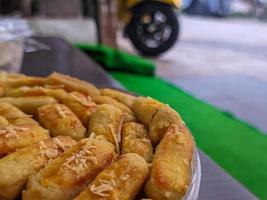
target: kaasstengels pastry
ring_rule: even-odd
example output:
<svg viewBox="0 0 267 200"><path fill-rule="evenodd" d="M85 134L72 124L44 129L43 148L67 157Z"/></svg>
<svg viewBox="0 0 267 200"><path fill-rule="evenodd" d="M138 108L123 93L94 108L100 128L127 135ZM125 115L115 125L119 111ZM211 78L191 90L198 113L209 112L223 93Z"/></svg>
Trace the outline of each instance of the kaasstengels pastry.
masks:
<svg viewBox="0 0 267 200"><path fill-rule="evenodd" d="M29 118L29 116L16 107L11 104L6 102L1 102L0 100L0 115L9 121L10 120L20 118Z"/></svg>
<svg viewBox="0 0 267 200"><path fill-rule="evenodd" d="M60 104L56 103L54 104L50 104L39 108L38 111L38 117L41 124L51 132L49 133L53 136L64 135L69 136L75 140L79 140L85 137L86 131L85 127L83 126L81 122L78 118L68 107L63 104Z"/></svg>
<svg viewBox="0 0 267 200"><path fill-rule="evenodd" d="M98 104L109 104L114 106L122 110L125 114L124 122L125 120L125 122L136 121L136 119L131 109L125 105L110 97L106 96L96 96L98 97L94 97L94 102L96 102Z"/></svg>
<svg viewBox="0 0 267 200"><path fill-rule="evenodd" d="M163 106L163 104L151 98L141 97L137 97L133 102L133 110L138 120L146 126L146 128L149 128L150 125L153 117L154 115L161 106Z"/></svg>
<svg viewBox="0 0 267 200"><path fill-rule="evenodd" d="M183 123L178 113L170 107L166 105L162 106L161 106L153 116L149 127L149 136L154 144L157 144L162 138L166 132L169 127L174 124L178 125Z"/></svg>
<svg viewBox="0 0 267 200"><path fill-rule="evenodd" d="M36 96L49 96L54 98L60 102L62 102L66 97L67 93L65 90L61 89L53 89L47 88L40 86L28 87L30 86L21 86L23 87L16 88L9 90L6 94L6 96L13 97L17 97Z"/></svg>
<svg viewBox="0 0 267 200"><path fill-rule="evenodd" d="M88 126L91 115L94 113L97 107L97 105L92 101L91 97L87 95L87 96L79 92L73 91L75 92L71 92L68 94L66 96L62 102L63 103L74 113L77 115L77 116L81 121L86 128Z"/></svg>
<svg viewBox="0 0 267 200"><path fill-rule="evenodd" d="M50 161L55 158L74 145L76 142L69 137L63 136L58 136L58 137L45 140L35 144L22 148L11 154L0 159L0 200L15 200L20 194L28 180L29 177L37 172L42 168Z"/></svg>
<svg viewBox="0 0 267 200"><path fill-rule="evenodd" d="M101 172L100 172L96 178L75 200L132 200L141 188L148 174L148 166L146 162L142 157L137 154L133 153L128 153L130 154L125 154L120 156L120 158Z"/></svg>
<svg viewBox="0 0 267 200"><path fill-rule="evenodd" d="M92 181L97 175L101 171L115 159L116 155L114 146L110 143L106 141L90 138L92 139L84 139L79 142L74 146L57 158L50 163L43 169L36 174L31 177L23 194L23 200L71 200L79 194L86 185Z"/></svg>
<svg viewBox="0 0 267 200"><path fill-rule="evenodd" d="M45 96L29 96L27 97L6 97L0 98L0 102L4 102L9 103L15 106L24 112L30 115L37 115L37 112L38 108L49 104L56 103L57 101L53 97Z"/></svg>
<svg viewBox="0 0 267 200"><path fill-rule="evenodd" d="M152 168L148 179L145 188L145 194L150 198L154 200L177 200L182 199L186 192L188 188L191 181L191 161L193 154L195 146L194 141L191 135L185 127L184 125L179 126L177 125L172 125L167 131L163 138L157 147L152 164Z"/></svg>
<svg viewBox="0 0 267 200"><path fill-rule="evenodd" d="M7 76L5 80L3 80L7 88L14 88L24 86L42 86L45 82L45 78L41 77L29 76L16 76L12 75L14 76Z"/></svg>
<svg viewBox="0 0 267 200"><path fill-rule="evenodd" d="M9 125L9 123L7 119L0 115L0 128L5 126Z"/></svg>
<svg viewBox="0 0 267 200"><path fill-rule="evenodd" d="M149 136L155 146L161 139L165 133L168 127L173 124L177 124L178 125L182 123L181 116L180 118L179 114L170 107L151 98L139 97L134 101L133 106L133 110L136 115L138 120L144 124L149 130Z"/></svg>
<svg viewBox="0 0 267 200"><path fill-rule="evenodd" d="M121 133L122 137L121 148L121 152L122 154L129 153L136 153L143 157L147 162L151 162L153 157L153 147L151 141L145 128L143 124L141 124L133 122L128 122L123 125Z"/></svg>
<svg viewBox="0 0 267 200"><path fill-rule="evenodd" d="M90 96L92 97L100 95L100 94L97 88L93 85L89 83L78 79L70 76L54 72L54 73L47 77L46 81L45 83L49 85L62 85L65 90L69 92L76 91L77 91Z"/></svg>
<svg viewBox="0 0 267 200"><path fill-rule="evenodd" d="M136 97L135 97L132 95L121 92L120 91L107 88L103 89L100 89L100 91L101 95L106 96L108 96L122 103L130 108L132 108L132 106L133 102Z"/></svg>
<svg viewBox="0 0 267 200"><path fill-rule="evenodd" d="M17 149L19 149L43 140L50 138L49 133L48 131L36 124L33 124L17 125L10 124L5 126L0 127L0 158L5 155L13 152Z"/></svg>
<svg viewBox="0 0 267 200"><path fill-rule="evenodd" d="M121 129L123 122L123 112L118 108L114 106L107 104L101 104L97 109L92 115L89 123L88 130L89 135L93 134L97 136L101 136L108 140L110 142L115 145L117 153L121 152L120 151L120 146L119 144L121 140Z"/></svg>

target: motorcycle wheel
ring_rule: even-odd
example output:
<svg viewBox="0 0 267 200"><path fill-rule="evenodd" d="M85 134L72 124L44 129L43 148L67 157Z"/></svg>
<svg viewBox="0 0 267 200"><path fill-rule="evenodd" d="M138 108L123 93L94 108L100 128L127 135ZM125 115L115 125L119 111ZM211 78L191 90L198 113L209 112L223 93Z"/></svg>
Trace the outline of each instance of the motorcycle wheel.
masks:
<svg viewBox="0 0 267 200"><path fill-rule="evenodd" d="M168 5L156 2L148 2L136 7L133 11L133 15L132 19L127 28L128 35L135 48L143 54L150 56L156 56L164 52L173 46L177 39L179 34L179 24L177 16L172 7Z"/></svg>

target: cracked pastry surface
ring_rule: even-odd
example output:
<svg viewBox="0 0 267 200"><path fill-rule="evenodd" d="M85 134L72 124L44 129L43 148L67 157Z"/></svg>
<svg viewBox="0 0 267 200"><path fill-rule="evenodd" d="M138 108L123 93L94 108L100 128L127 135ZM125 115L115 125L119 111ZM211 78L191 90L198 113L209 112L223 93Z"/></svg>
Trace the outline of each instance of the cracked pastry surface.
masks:
<svg viewBox="0 0 267 200"><path fill-rule="evenodd" d="M59 136L57 137L48 139L28 146L20 149L13 153L6 156L0 160L0 199L7 200L15 200L19 196L28 180L29 177L37 172L42 168L49 162L61 154L76 143L76 142L69 137L63 136Z"/></svg>
<svg viewBox="0 0 267 200"><path fill-rule="evenodd" d="M91 182L95 178L97 174L113 161L116 157L115 149L113 145L107 141L95 139L89 138L91 139L84 139L80 141L60 156L51 162L43 169L36 174L31 177L23 194L23 200L56 200L70 200L77 196L87 184Z"/></svg>
<svg viewBox="0 0 267 200"><path fill-rule="evenodd" d="M133 153L128 153L130 154L125 154L121 155L119 159L113 163L101 172L100 172L96 178L75 200L127 200L133 199L140 189L144 182L148 174L148 166L146 162L142 157L137 154Z"/></svg>

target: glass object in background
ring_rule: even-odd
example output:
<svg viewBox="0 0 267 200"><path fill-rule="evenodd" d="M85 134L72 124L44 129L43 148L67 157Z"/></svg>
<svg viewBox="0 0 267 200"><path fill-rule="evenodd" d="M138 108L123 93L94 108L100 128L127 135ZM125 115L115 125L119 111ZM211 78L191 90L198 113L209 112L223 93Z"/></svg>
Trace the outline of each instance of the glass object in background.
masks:
<svg viewBox="0 0 267 200"><path fill-rule="evenodd" d="M20 69L21 64L23 56L24 42L24 38L29 37L32 33L26 21L21 19L11 18L2 18L4 19L0 19L0 50L1 48L0 55L0 69L12 72L18 72Z"/></svg>

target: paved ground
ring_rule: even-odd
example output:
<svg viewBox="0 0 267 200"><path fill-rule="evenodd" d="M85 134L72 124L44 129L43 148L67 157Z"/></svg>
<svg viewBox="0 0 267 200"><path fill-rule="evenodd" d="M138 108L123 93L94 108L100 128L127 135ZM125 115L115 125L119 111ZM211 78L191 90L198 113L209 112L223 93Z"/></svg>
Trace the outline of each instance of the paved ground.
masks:
<svg viewBox="0 0 267 200"><path fill-rule="evenodd" d="M155 60L157 63L157 74L169 80L195 96L219 108L230 112L239 118L248 122L267 133L267 23L252 20L234 19L218 19L182 16L181 19L182 28L180 40L170 51ZM125 40L121 40L121 46L129 51L133 52L132 48Z"/></svg>

